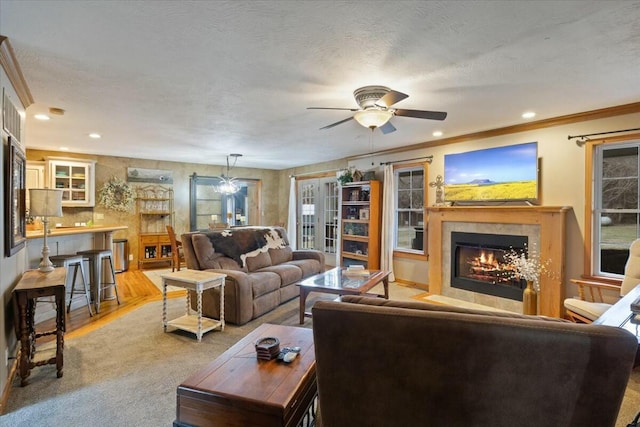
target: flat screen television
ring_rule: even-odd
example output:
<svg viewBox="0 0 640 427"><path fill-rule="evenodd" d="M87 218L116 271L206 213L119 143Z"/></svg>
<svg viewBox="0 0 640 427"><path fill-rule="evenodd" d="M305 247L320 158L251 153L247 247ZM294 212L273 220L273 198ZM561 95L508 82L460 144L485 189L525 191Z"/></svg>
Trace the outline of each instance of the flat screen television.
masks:
<svg viewBox="0 0 640 427"><path fill-rule="evenodd" d="M538 166L537 141L520 144L445 155L444 160L444 184L445 201L454 203L522 201L532 203L537 203L539 186L538 179Z"/></svg>

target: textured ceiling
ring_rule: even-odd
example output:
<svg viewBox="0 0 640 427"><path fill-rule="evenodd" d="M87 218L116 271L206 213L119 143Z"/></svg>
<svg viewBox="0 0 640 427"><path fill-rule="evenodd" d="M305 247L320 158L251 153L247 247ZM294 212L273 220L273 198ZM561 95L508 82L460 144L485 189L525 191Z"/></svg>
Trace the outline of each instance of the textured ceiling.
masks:
<svg viewBox="0 0 640 427"><path fill-rule="evenodd" d="M432 131L441 130L446 137L521 123L521 112L534 109L540 119L640 101L640 1L551 1L339 2L313 1L0 1L0 33L9 38L36 103L27 110L26 147L55 150L64 145L73 152L223 165L228 153L243 153L237 166L281 169L433 140ZM386 135L366 129L352 121L321 132L319 128L350 116L348 111L306 110L308 106L356 108L352 90L365 85L384 85L411 96L395 105L400 108L448 111L445 122L398 117L391 120L397 131ZM33 119L33 114L47 111L49 107L64 108L67 113L44 123ZM101 132L102 140L90 140L87 133Z"/></svg>

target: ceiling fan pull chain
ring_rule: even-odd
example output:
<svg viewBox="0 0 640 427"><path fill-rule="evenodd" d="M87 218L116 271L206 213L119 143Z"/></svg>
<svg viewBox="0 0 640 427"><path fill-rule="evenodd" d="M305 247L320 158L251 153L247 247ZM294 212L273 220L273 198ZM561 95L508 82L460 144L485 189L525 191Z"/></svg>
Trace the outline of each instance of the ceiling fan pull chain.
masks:
<svg viewBox="0 0 640 427"><path fill-rule="evenodd" d="M374 157L373 150L374 152L373 141L373 135L375 128L372 127L371 129L370 140L370 147L371 161L371 165L374 166Z"/></svg>

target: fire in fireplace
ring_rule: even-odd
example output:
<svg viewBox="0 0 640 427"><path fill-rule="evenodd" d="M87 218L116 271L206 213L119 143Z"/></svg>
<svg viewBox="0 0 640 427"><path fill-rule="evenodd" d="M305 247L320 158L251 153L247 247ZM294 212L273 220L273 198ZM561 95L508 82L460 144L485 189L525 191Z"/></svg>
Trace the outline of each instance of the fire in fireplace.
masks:
<svg viewBox="0 0 640 427"><path fill-rule="evenodd" d="M504 259L505 253L513 249L518 252L525 249L528 243L528 236L522 236L480 233L451 232L451 287L515 300L522 301L523 290L527 283L521 280L513 279L510 275Z"/></svg>

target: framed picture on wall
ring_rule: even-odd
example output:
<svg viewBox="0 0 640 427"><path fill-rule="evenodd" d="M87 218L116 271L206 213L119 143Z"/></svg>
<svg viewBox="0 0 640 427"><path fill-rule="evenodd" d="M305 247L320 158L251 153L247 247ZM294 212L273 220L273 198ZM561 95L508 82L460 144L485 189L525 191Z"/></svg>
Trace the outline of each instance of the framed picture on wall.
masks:
<svg viewBox="0 0 640 427"><path fill-rule="evenodd" d="M24 153L18 144L17 140L9 135L7 147L5 172L5 252L7 257L13 256L17 252L26 245L26 207L25 203L26 189L26 158Z"/></svg>

